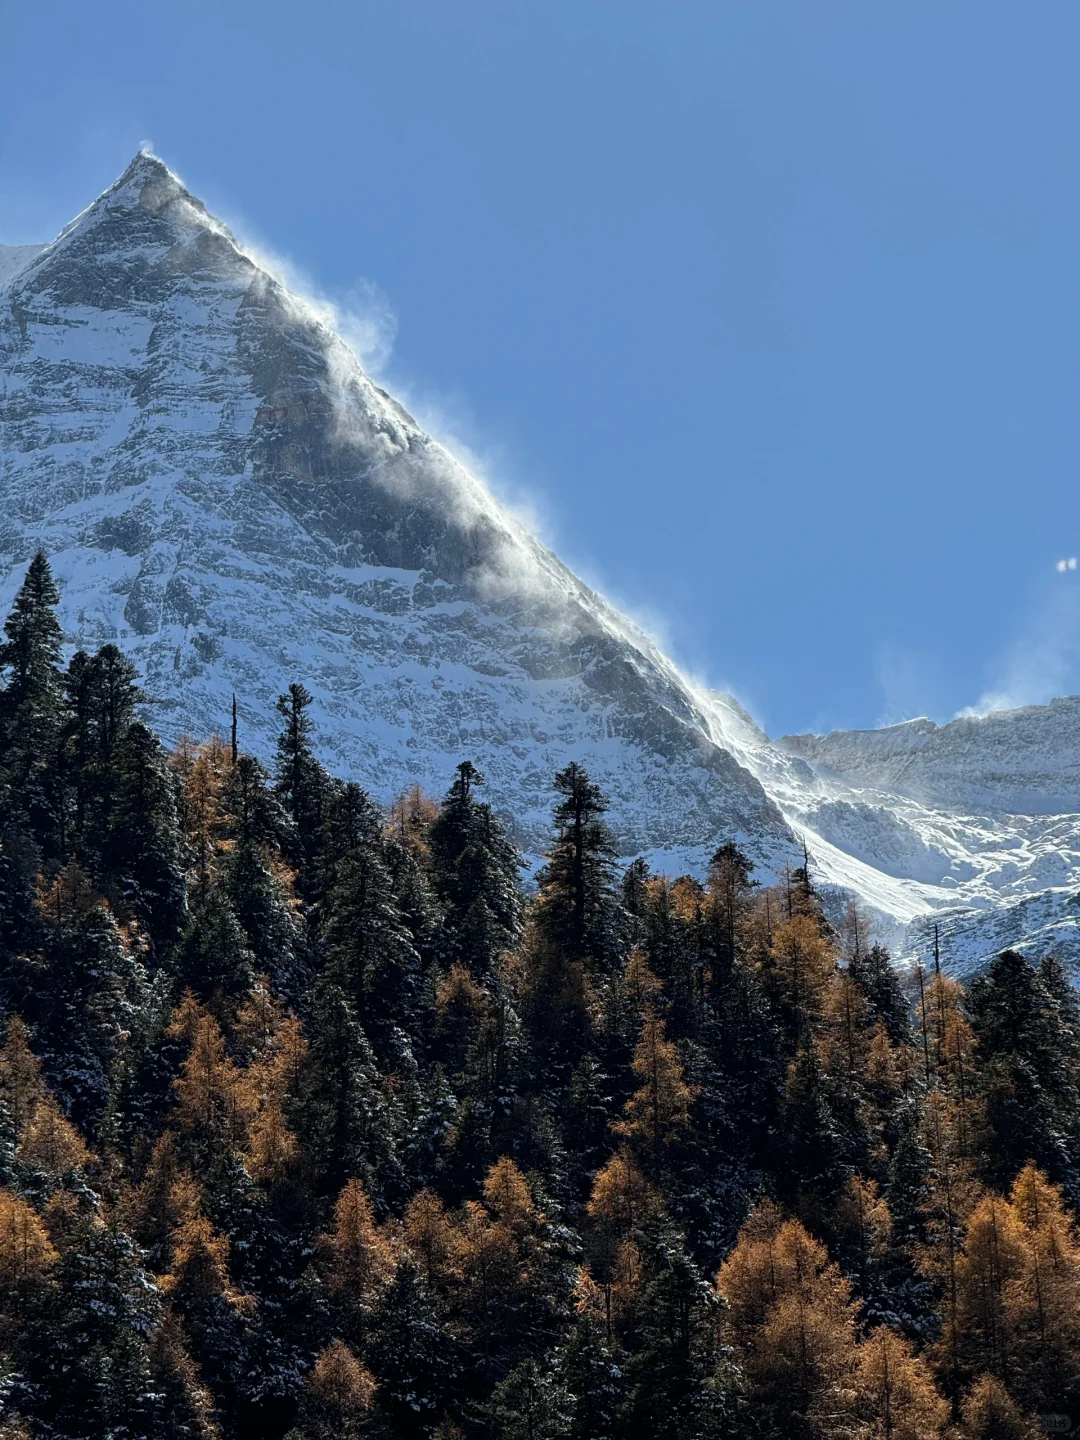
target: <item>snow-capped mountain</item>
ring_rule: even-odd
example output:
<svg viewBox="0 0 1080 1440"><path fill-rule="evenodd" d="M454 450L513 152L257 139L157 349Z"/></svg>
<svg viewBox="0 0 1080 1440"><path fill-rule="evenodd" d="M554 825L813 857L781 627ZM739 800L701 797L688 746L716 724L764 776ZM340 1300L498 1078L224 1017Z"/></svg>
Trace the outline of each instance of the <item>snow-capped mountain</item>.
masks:
<svg viewBox="0 0 1080 1440"><path fill-rule="evenodd" d="M646 637L525 532L463 467L365 374L347 346L236 243L156 157L141 153L118 181L47 246L0 247L0 597L6 606L34 549L48 551L62 590L62 623L73 646L115 641L140 664L156 727L167 737L223 730L235 691L244 745L267 756L277 727L273 704L286 679L300 678L312 692L324 758L386 800L416 779L438 794L465 756L485 770L494 806L519 820L518 841L535 855L546 837L553 773L575 758L609 791L620 848L670 871L700 868L719 840L736 836L766 869L795 860L805 835L821 878L861 895L903 949L918 945L936 916L955 965L972 964L1002 941L1070 947L1080 858L1078 701L937 728L927 721L880 731L770 741L732 699L695 688Z"/></svg>

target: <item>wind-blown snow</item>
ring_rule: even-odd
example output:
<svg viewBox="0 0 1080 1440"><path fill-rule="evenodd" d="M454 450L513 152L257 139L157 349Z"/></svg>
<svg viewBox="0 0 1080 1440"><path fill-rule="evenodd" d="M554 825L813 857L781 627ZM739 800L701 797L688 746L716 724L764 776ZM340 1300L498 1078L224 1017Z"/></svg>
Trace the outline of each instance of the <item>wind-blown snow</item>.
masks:
<svg viewBox="0 0 1080 1440"><path fill-rule="evenodd" d="M7 604L35 547L47 549L62 589L62 624L73 647L116 641L141 667L155 725L168 738L223 729L236 692L243 743L265 757L273 751L276 694L294 677L312 690L323 757L385 800L416 779L439 793L463 757L482 766L495 807L518 821L517 838L534 855L545 845L554 771L577 758L607 789L622 853L645 853L663 870L702 869L718 842L733 836L768 870L797 860L805 837L820 879L860 895L901 950L912 950L936 917L959 969L977 962L1004 939L1078 956L1073 909L1080 863L1079 700L938 728L925 721L887 731L770 741L732 699L695 688L635 626L577 579L494 502L483 486L375 385L317 313L271 278L156 158L144 154L48 247L0 248L0 604Z"/></svg>
<svg viewBox="0 0 1080 1440"><path fill-rule="evenodd" d="M28 267L32 261L45 247L41 245L32 245L10 246L0 244L0 289L16 275Z"/></svg>

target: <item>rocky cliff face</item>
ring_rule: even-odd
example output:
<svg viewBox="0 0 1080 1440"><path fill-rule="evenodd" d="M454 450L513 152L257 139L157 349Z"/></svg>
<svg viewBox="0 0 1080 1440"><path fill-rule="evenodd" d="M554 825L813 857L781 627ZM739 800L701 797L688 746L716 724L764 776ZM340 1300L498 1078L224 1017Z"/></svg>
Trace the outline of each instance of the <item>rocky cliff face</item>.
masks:
<svg viewBox="0 0 1080 1440"><path fill-rule="evenodd" d="M324 759L386 800L415 780L438 794L465 756L486 771L495 807L518 819L517 840L534 855L544 848L554 771L576 758L609 790L620 847L672 872L701 867L719 840L734 835L765 868L794 861L806 836L820 880L863 897L902 952L919 949L932 922L943 926L954 968L971 967L1003 941L1073 953L1080 870L1080 699L938 728L926 720L881 731L769 740L733 700L694 688L650 641L504 514L481 485L366 376L347 347L247 254L156 157L139 155L118 182L46 247L0 247L0 603L7 604L34 549L48 551L63 591L62 621L72 646L115 641L140 664L155 726L168 737L224 729L235 691L245 745L268 756L276 729L275 698L289 678L312 690Z"/></svg>

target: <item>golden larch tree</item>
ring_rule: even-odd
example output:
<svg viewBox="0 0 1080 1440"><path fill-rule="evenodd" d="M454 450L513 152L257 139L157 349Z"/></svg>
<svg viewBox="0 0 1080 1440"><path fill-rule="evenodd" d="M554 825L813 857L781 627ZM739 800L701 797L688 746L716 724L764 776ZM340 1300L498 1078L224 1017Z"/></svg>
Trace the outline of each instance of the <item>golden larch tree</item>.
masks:
<svg viewBox="0 0 1080 1440"><path fill-rule="evenodd" d="M1009 1195L1012 1214L1019 1221L1025 1243L1019 1274L1006 1284L1004 1295L1004 1326L1009 1345L1008 1368L1010 1388L1019 1401L1035 1411L1062 1411L1074 1406L1080 1393L1080 1248L1076 1228L1065 1207L1062 1192L1030 1163L1019 1174Z"/></svg>
<svg viewBox="0 0 1080 1440"><path fill-rule="evenodd" d="M751 1218L717 1277L717 1288L727 1304L725 1331L743 1375L749 1403L777 1413L802 1415L809 1435L822 1438L850 1433L857 1401L855 1375L857 1358L856 1311L848 1284L823 1247L796 1220L783 1220L771 1206Z"/></svg>
<svg viewBox="0 0 1080 1440"><path fill-rule="evenodd" d="M0 1296L9 1300L19 1298L47 1278L58 1257L41 1217L26 1201L7 1189L0 1189Z"/></svg>
<svg viewBox="0 0 1080 1440"><path fill-rule="evenodd" d="M1033 1416L1024 1413L1001 1382L995 1376L983 1375L976 1380L965 1398L961 1410L961 1424L957 1433L958 1440L1038 1440L1042 1433Z"/></svg>
<svg viewBox="0 0 1080 1440"><path fill-rule="evenodd" d="M632 1229L663 1208L661 1195L642 1172L630 1150L624 1146L619 1149L598 1172L595 1177L587 1207L589 1218L618 1232Z"/></svg>
<svg viewBox="0 0 1080 1440"><path fill-rule="evenodd" d="M934 1440L941 1435L949 1417L949 1406L935 1387L932 1371L925 1360L914 1353L911 1343L886 1326L876 1327L859 1347L855 1381L858 1397L857 1410L866 1428L859 1433L866 1440Z"/></svg>
<svg viewBox="0 0 1080 1440"><path fill-rule="evenodd" d="M366 1309L392 1280L396 1269L396 1259L389 1239L376 1223L370 1200L359 1179L351 1179L344 1186L335 1205L333 1230L319 1238L318 1246L328 1287L348 1304L359 1310Z"/></svg>
<svg viewBox="0 0 1080 1440"><path fill-rule="evenodd" d="M413 1196L406 1208L403 1225L405 1241L425 1278L429 1289L443 1286L460 1272L460 1238L456 1227L442 1200L431 1191L426 1189Z"/></svg>
<svg viewBox="0 0 1080 1440"><path fill-rule="evenodd" d="M329 1440L351 1440L360 1434L371 1412L378 1387L371 1373L343 1341L335 1339L319 1354L307 1380L308 1402L305 1408L309 1416L311 1429L320 1437L325 1436Z"/></svg>
<svg viewBox="0 0 1080 1440"><path fill-rule="evenodd" d="M641 1084L626 1103L622 1118L613 1125L614 1132L626 1139L640 1152L649 1152L657 1163L665 1147L689 1126L691 1106L696 1092L686 1081L677 1046L667 1038L665 1023L651 1014L644 1020L632 1063L633 1073Z"/></svg>

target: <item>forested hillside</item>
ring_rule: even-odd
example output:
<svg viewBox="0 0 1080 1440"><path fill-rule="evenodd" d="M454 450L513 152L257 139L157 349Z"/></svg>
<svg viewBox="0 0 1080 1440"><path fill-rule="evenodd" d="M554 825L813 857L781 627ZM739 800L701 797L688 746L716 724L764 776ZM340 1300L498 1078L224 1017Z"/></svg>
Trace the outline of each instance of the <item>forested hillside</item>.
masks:
<svg viewBox="0 0 1080 1440"><path fill-rule="evenodd" d="M414 787L385 812L316 763L303 676L283 676L277 766L267 775L236 734L162 749L145 717L135 670L113 645L62 662L56 591L44 556L32 562L0 644L0 977L4 1042L0 1052L0 1435L63 1437L499 1437L503 1440L689 1440L709 1436L999 1440L1036 1435L1037 1415L1080 1412L1080 1008L1060 965L1005 953L965 991L929 963L909 995L854 911L839 932L822 913L809 864L767 887L733 842L719 845L706 883L615 868L601 792L574 763L553 777L549 859L527 892L520 861L467 759L438 803Z"/></svg>

